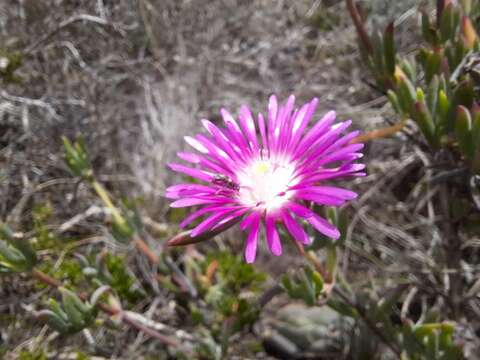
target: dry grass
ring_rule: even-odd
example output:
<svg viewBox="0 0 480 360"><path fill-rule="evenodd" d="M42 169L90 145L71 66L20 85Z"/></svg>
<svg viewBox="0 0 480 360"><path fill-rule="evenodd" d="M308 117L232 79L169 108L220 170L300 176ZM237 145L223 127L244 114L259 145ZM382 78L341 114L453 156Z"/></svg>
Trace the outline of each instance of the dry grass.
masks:
<svg viewBox="0 0 480 360"><path fill-rule="evenodd" d="M114 193L145 197L143 215L162 225L166 220L166 204L162 196L166 184L174 177L164 167L183 146L182 137L198 129L201 117L218 121L220 106L235 111L244 102L257 111L264 111L268 94L277 93L283 98L293 92L301 102L316 96L320 99L319 114L334 108L342 118L352 117L356 128L371 129L386 125L385 119L392 121L386 99L364 83L365 72L359 65L355 35L343 3L322 1L213 0L63 1L9 0L0 5L0 42L6 49L23 52L23 64L18 71L21 81L4 85L0 91L0 159L2 163L0 189L0 216L19 229L31 221L31 205L48 201L54 204L57 227L89 209L93 199L85 187L75 185L62 161L60 136L85 137L96 171ZM402 135L391 139L378 140L369 145L366 157L370 175L354 184L363 194L354 206L343 265L353 282L362 282L354 274L364 274L389 284L407 278L420 284L431 283L434 292L438 279L428 279L435 264L438 217L430 201L432 193L439 190L423 186L431 174L417 172L420 167L428 164L428 158L419 147L407 143ZM30 294L31 286L23 277L6 278L0 290L0 310L8 321L1 320L0 335L14 359L22 349L37 349L47 342L61 346L55 358L79 348L88 349L94 342L97 354L107 357L156 356L158 347L134 332L126 332L115 338L102 330L96 331L94 339L81 335L65 340L28 319L29 330L18 329L10 316L18 315L30 319L30 313L39 306L39 296ZM416 20L410 10L415 1L402 3L399 9L383 8L380 0L370 6L381 23L394 14L403 13L399 35L409 52L408 36ZM161 288L150 304L143 304L147 315L181 328ZM109 242L101 228L92 228L96 214L79 219L74 231L81 234L95 234L100 242ZM338 14L331 30L317 30L309 24L321 5L328 16ZM267 256L258 261L275 276L297 261L293 255L280 264ZM132 255L140 274L148 272L148 266Z"/></svg>

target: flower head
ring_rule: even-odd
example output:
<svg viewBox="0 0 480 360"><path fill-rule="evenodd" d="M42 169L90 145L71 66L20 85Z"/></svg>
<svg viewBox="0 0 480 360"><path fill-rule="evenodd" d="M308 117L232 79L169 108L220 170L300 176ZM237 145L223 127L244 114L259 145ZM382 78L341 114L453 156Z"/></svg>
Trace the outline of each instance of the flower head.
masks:
<svg viewBox="0 0 480 360"><path fill-rule="evenodd" d="M260 231L263 223L268 246L274 255L281 255L282 247L277 227L280 222L295 240L303 244L310 244L310 239L302 225L305 221L326 236L336 240L340 235L338 229L309 208L312 203L329 206L339 206L357 196L355 192L325 184L329 180L343 177L364 175L364 165L354 162L363 156L360 152L364 144L352 144L351 140L358 135L357 131L344 134L352 121L335 122L335 112L331 111L309 129L307 127L319 100L314 99L299 108L294 108L295 97L291 95L283 105L279 105L275 96L270 96L267 116L260 115L255 119L247 106L241 106L237 122L225 109L220 110L226 126L218 127L208 120L201 120L209 135L200 134L194 137L185 137L186 142L195 149L198 153L182 152L177 154L182 160L195 164L196 168L174 163L168 164L171 169L198 179L203 183L185 183L169 187L165 193L168 198L175 199L171 207L201 206L197 210L185 218L179 226L185 227L200 217L205 217L190 233L190 237L196 237L210 231L214 232L228 223L236 220L241 221L240 228L248 233L245 245L245 260L252 263L255 258Z"/></svg>

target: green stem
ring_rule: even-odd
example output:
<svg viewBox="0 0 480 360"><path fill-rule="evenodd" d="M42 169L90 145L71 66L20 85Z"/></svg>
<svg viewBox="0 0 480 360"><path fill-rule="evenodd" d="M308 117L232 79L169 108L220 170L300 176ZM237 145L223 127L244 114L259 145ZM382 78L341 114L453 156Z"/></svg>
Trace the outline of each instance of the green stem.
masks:
<svg viewBox="0 0 480 360"><path fill-rule="evenodd" d="M122 226L126 224L126 220L124 219L115 205L113 204L107 191L97 180L92 180L91 185L97 194L104 203L110 210L115 221L119 226Z"/></svg>

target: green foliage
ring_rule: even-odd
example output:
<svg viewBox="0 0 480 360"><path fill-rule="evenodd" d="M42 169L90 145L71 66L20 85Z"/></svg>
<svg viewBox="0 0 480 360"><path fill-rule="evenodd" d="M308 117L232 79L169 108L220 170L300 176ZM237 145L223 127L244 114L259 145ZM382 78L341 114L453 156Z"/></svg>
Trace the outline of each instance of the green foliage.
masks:
<svg viewBox="0 0 480 360"><path fill-rule="evenodd" d="M371 339L381 340L391 348L396 349L401 353L402 359L411 360L436 359L451 360L463 359L462 346L454 340L455 323L449 322L441 322L436 308L426 308L419 321L415 323L407 318L399 318L399 311L398 306L407 287L400 285L386 291L377 291L374 286L366 287L361 291L353 293L346 286L339 289L337 293L342 295L334 296L328 300L328 305L338 313L356 320L359 324L361 330L352 338L352 350L355 354L353 359L374 358L377 350ZM380 332L383 340L377 336Z"/></svg>
<svg viewBox="0 0 480 360"><path fill-rule="evenodd" d="M232 293L238 293L243 289L247 289L251 291L258 291L261 287L266 279L266 274L256 270L254 266L245 263L245 261L240 257L227 252L218 252L208 256L207 263L210 264L214 261L218 261L218 283L221 284L222 288Z"/></svg>
<svg viewBox="0 0 480 360"><path fill-rule="evenodd" d="M332 240L332 239L323 235L317 231L309 228L310 233L314 240L308 249L311 250L330 249L335 248L344 244L345 238L347 231L349 215L348 211L345 208L345 210L333 207L322 207L318 205L315 205L314 210L318 213L323 213L329 221L332 224L338 229L340 233L340 237L336 240Z"/></svg>
<svg viewBox="0 0 480 360"><path fill-rule="evenodd" d="M4 224L0 224L0 273L11 272L23 272L30 271L37 261L35 252L28 241L21 236L16 236L8 226Z"/></svg>
<svg viewBox="0 0 480 360"><path fill-rule="evenodd" d="M70 239L60 238L52 232L48 222L53 218L55 214L52 206L49 202L34 204L32 211L32 221L34 237L31 240L32 246L36 251L43 250L67 251ZM61 279L64 284L74 289L81 284L85 277L82 272L82 268L78 261L67 257L60 262L54 269L50 261L43 261L38 264L38 268L47 273L51 273L56 279ZM44 288L45 284L38 284L39 288Z"/></svg>
<svg viewBox="0 0 480 360"><path fill-rule="evenodd" d="M49 303L50 307L50 310L43 310L37 313L38 319L45 322L53 329L62 334L74 334L94 324L97 312L95 308L87 302L83 302L75 293L65 288L60 288L59 290L62 296L62 304L60 304L54 299L50 299Z"/></svg>
<svg viewBox="0 0 480 360"><path fill-rule="evenodd" d="M103 272L101 278L105 279L105 283L109 285L118 295L122 299L126 300L128 303L133 304L137 303L140 299L144 298L144 294L138 287L134 278L128 273L126 269L125 257L113 255L109 253L105 255L104 261L105 267L108 272L109 273Z"/></svg>
<svg viewBox="0 0 480 360"><path fill-rule="evenodd" d="M335 358L342 359L348 357L339 355L343 352L346 356L344 349L348 348L348 344L351 339L352 326L354 322L350 319L340 315L333 310L326 306L306 307L301 304L290 304L277 310L275 316L275 321L271 323L274 330L268 340L285 353L289 359L294 359L303 358L301 354L313 354L320 358L325 354L332 354L331 356Z"/></svg>
<svg viewBox="0 0 480 360"><path fill-rule="evenodd" d="M23 55L21 53L0 48L0 78L5 84L12 83L20 83L23 79L15 72L21 67L23 59Z"/></svg>
<svg viewBox="0 0 480 360"><path fill-rule="evenodd" d="M443 322L441 323L435 323L413 324L408 323L403 326L403 331L401 339L402 348L409 359L414 360L430 359L451 360L463 359L462 347L455 343L454 339L455 323Z"/></svg>
<svg viewBox="0 0 480 360"><path fill-rule="evenodd" d="M33 228L35 235L32 240L34 248L38 250L46 249L50 249L57 248L59 245L57 237L51 232L48 225L48 221L54 214L54 210L51 204L49 202L42 204L34 204L32 211L32 216Z"/></svg>
<svg viewBox="0 0 480 360"><path fill-rule="evenodd" d="M189 304L190 317L199 329L199 334L203 334L201 342L196 349L197 353L209 359L225 358L228 348L228 341L231 335L236 333L258 320L259 310L255 295L259 293L266 280L266 274L255 269L252 265L245 263L242 257L233 255L231 253L222 251L209 254L203 262L198 263L190 258L186 263L186 277L196 280L195 284L202 302Z"/></svg>
<svg viewBox="0 0 480 360"><path fill-rule="evenodd" d="M97 287L101 287L106 285L110 288L124 301L127 307L134 305L145 296L144 292L139 288L136 279L129 273L125 256L102 252L96 256L88 257L78 254L76 260L69 261L65 262L65 266L61 267L63 274L67 275L68 279L74 284L78 284L81 280L86 278Z"/></svg>
<svg viewBox="0 0 480 360"><path fill-rule="evenodd" d="M221 347L217 344L215 340L208 332L204 331L202 334L202 340L196 347L195 351L198 355L200 359L207 359L218 360L222 359L222 354Z"/></svg>
<svg viewBox="0 0 480 360"><path fill-rule="evenodd" d="M422 14L421 32L424 42L419 48L413 59L398 55L395 50L394 29L393 23L389 24L383 32L374 31L369 37L354 5L351 14L356 22L360 40L359 44L364 61L372 74L378 87L387 94L393 109L402 119L413 119L433 151L442 148L451 148L475 174L480 172L480 142L476 135L477 129L473 121L479 99L477 90L479 83L478 52L480 48L478 32L474 25L479 11L477 4L467 1L460 3L440 1L436 19L431 19L426 10Z"/></svg>
<svg viewBox="0 0 480 360"><path fill-rule="evenodd" d="M140 218L137 207L135 202L128 199L122 199L120 206L120 217L114 217L112 225L112 235L117 241L125 243L132 239L142 226Z"/></svg>
<svg viewBox="0 0 480 360"><path fill-rule="evenodd" d="M284 290L292 299L302 299L307 305L312 306L316 305L323 290L323 279L320 273L314 270L309 266L305 266L302 270L291 275L284 275L282 278L281 283Z"/></svg>
<svg viewBox="0 0 480 360"><path fill-rule="evenodd" d="M19 360L48 360L48 358L44 351L42 350L32 352L25 350L23 351L21 351L19 355Z"/></svg>
<svg viewBox="0 0 480 360"><path fill-rule="evenodd" d="M129 273L125 256L102 252L94 256L84 256L76 253L74 258L69 257L63 260L58 267L54 270L52 274L56 279L60 279L64 285L76 290L81 290L92 285L97 288L107 286L124 301L127 308L132 306L145 297L144 291L138 285L138 281ZM52 270L49 261L41 264L40 268L48 273Z"/></svg>
<svg viewBox="0 0 480 360"><path fill-rule="evenodd" d="M241 295L246 291L253 293L258 292L266 279L266 274L258 271L251 265L245 263L241 257L225 252L218 252L208 256L207 260L203 265L203 269L207 270L211 266L217 266L213 283L206 286L205 300L214 307L222 319L235 315L237 319L235 327L240 328L247 324L252 322L256 317L256 309L250 301Z"/></svg>
<svg viewBox="0 0 480 360"><path fill-rule="evenodd" d="M65 162L72 173L88 183L99 198L110 211L112 216L112 222L111 226L112 236L117 240L124 243L132 239L140 227L140 220L134 202L127 199L121 202L120 209L112 202L109 194L103 185L95 179L93 170L89 158L86 146L84 140L81 138L72 143L68 138L63 137L64 154Z"/></svg>
<svg viewBox="0 0 480 360"><path fill-rule="evenodd" d="M53 274L55 278L62 279L63 283L68 286L75 289L80 285L85 278L84 274L82 271L82 267L80 263L75 259L65 259L55 271Z"/></svg>
<svg viewBox="0 0 480 360"><path fill-rule="evenodd" d="M93 173L88 155L86 148L85 142L82 137L72 143L68 138L62 137L65 155L65 161L70 170L74 175L82 178L88 181L92 179Z"/></svg>
<svg viewBox="0 0 480 360"><path fill-rule="evenodd" d="M75 360L89 360L90 358L89 356L82 352L77 352L77 354L75 355L77 355Z"/></svg>
<svg viewBox="0 0 480 360"><path fill-rule="evenodd" d="M333 30L337 26L340 21L340 16L337 11L336 11L330 7L325 6L321 1L318 6L315 10L310 16L307 20L310 25L322 31L328 31Z"/></svg>

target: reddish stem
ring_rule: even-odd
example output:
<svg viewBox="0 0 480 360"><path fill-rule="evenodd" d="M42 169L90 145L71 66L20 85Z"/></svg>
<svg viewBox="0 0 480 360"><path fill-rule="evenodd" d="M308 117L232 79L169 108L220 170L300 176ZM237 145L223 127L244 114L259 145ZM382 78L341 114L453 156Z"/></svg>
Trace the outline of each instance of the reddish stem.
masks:
<svg viewBox="0 0 480 360"><path fill-rule="evenodd" d="M152 265L154 265L158 264L159 260L159 256L153 251L143 239L137 237L133 241L137 249L146 256Z"/></svg>
<svg viewBox="0 0 480 360"><path fill-rule="evenodd" d="M371 44L370 39L365 29L364 24L362 20L357 7L354 0L347 0L347 7L351 17L353 21L358 35L362 43L366 50L369 55L373 55L373 48Z"/></svg>

